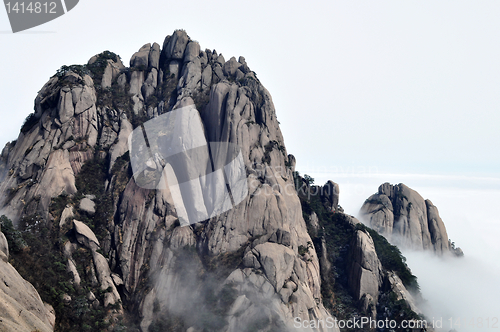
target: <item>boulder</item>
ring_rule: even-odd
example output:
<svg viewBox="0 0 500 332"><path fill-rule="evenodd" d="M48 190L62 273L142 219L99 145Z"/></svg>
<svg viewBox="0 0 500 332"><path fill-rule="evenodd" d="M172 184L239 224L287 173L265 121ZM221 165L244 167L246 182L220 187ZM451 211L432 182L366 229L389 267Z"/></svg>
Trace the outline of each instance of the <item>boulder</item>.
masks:
<svg viewBox="0 0 500 332"><path fill-rule="evenodd" d="M149 56L151 48L151 44L149 43L144 45L140 48L138 52L134 53L130 61L130 67L141 68L147 69L149 62Z"/></svg>
<svg viewBox="0 0 500 332"><path fill-rule="evenodd" d="M187 45L187 46L184 53L184 62L191 62L198 58L200 54L200 47L199 43L194 41L190 41Z"/></svg>
<svg viewBox="0 0 500 332"><path fill-rule="evenodd" d="M77 239L80 244L92 250L93 250L97 249L100 245L98 239L90 228L82 222L77 220L73 220L74 228L75 231L77 235Z"/></svg>
<svg viewBox="0 0 500 332"><path fill-rule="evenodd" d="M159 62L161 49L160 51L160 45L154 42L149 51L148 64L148 68L150 69L154 68L159 71Z"/></svg>
<svg viewBox="0 0 500 332"><path fill-rule="evenodd" d="M189 39L186 32L182 30L176 30L173 35L169 39L167 45L164 45L164 51L167 59L182 60L184 55L184 52L188 43Z"/></svg>
<svg viewBox="0 0 500 332"><path fill-rule="evenodd" d="M61 228L67 224L68 223L68 219L73 217L74 215L74 211L72 206L71 205L67 205L63 211L61 215L60 220L59 227Z"/></svg>
<svg viewBox="0 0 500 332"><path fill-rule="evenodd" d="M323 186L323 190L322 194L326 197L328 203L328 207L333 211L337 210L339 199L339 192L340 194L339 185L337 184L330 180Z"/></svg>
<svg viewBox="0 0 500 332"><path fill-rule="evenodd" d="M95 203L90 199L86 197L80 201L79 208L80 210L85 212L91 215L95 214Z"/></svg>
<svg viewBox="0 0 500 332"><path fill-rule="evenodd" d="M231 57L231 59L223 64L223 73L227 76L234 77L238 68L242 65L236 61L235 57Z"/></svg>

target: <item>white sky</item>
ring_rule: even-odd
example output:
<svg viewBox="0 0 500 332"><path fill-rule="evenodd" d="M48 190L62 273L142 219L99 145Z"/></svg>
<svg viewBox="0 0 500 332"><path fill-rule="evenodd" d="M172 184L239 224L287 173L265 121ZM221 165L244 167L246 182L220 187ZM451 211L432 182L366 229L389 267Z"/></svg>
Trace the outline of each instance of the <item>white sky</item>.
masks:
<svg viewBox="0 0 500 332"><path fill-rule="evenodd" d="M36 93L61 65L84 64L92 55L108 50L119 54L127 66L131 55L147 42L163 43L164 37L181 27L204 48L215 49L227 58L243 55L273 97L288 151L297 157L299 172L311 174L323 183L328 178L341 184L341 203L349 207L348 213L355 214L364 199L376 191L379 184L386 181L406 183L438 206L452 238L469 246L465 224L482 226L473 227L479 244L491 244L495 254L500 252L496 242L500 232L494 197L500 198L500 93L500 1L409 1L246 1L176 1L80 0L79 4L67 14L51 22L22 33L12 34L5 11L0 10L0 146L16 138L24 119L32 110ZM486 189L470 203L463 190L474 196L474 189ZM456 212L463 208L473 210L482 209L480 214L469 213L466 217ZM461 199L453 200L454 188L460 188ZM487 227L487 232L479 233L479 227ZM487 234L490 240L478 238Z"/></svg>
<svg viewBox="0 0 500 332"><path fill-rule="evenodd" d="M0 144L16 138L23 119L32 111L35 94L62 64L83 64L93 55L108 49L120 55L126 64L134 52L147 42L157 42L162 45L164 37L181 27L204 48L214 48L226 57L243 55L252 69L272 94L289 153L297 155L299 171L312 173L324 170L341 174L361 167L375 169L381 173L410 173L500 175L500 155L498 151L500 140L500 100L498 92L500 85L500 1L316 1L310 2L270 1L112 1L82 0L74 9L62 17L23 33L12 34L5 11L0 10L1 71L0 98L2 121L0 125Z"/></svg>

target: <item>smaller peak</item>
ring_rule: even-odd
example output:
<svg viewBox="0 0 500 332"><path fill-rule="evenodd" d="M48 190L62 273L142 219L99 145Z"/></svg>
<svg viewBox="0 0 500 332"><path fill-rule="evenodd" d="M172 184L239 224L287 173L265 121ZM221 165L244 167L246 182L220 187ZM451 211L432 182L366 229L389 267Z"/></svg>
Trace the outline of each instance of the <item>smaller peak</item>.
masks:
<svg viewBox="0 0 500 332"><path fill-rule="evenodd" d="M184 54L187 44L190 40L189 36L187 35L186 31L182 30L175 30L172 36L166 36L163 47L163 51L165 54L166 59L181 60L183 59Z"/></svg>

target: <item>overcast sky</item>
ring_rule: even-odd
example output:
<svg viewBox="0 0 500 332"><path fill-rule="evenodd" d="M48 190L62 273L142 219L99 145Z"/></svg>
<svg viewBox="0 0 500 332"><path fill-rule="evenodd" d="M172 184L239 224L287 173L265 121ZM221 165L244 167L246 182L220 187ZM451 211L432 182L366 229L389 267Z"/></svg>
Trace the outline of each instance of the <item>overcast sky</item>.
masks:
<svg viewBox="0 0 500 332"><path fill-rule="evenodd" d="M227 58L244 55L250 67L272 94L288 151L297 157L299 170L311 173L326 172L341 173L411 173L498 176L500 168L498 148L500 141L500 97L500 1L314 1L307 4L287 1L144 1L82 0L74 9L56 20L22 33L11 34L6 11L0 11L1 69L0 100L2 120L0 124L0 145L16 138L23 120L32 110L36 93L61 65L84 64L93 55L108 49L120 55L127 65L133 53L146 43L157 42L162 45L164 37L181 27L204 48L215 49Z"/></svg>

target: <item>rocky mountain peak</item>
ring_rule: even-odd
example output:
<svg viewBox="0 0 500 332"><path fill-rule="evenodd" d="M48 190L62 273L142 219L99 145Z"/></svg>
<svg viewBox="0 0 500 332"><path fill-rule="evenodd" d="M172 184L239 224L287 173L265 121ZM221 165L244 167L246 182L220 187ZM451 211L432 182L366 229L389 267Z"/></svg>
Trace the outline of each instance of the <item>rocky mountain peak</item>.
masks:
<svg viewBox="0 0 500 332"><path fill-rule="evenodd" d="M452 247L451 242L448 237L445 225L439 215L437 207L433 205L430 200L424 200L420 194L402 183L395 185L385 183L379 186L377 193L369 197L362 206L360 213L369 225L395 243L405 248L424 250L431 250L440 255L450 252L458 256L464 255L460 249Z"/></svg>
<svg viewBox="0 0 500 332"><path fill-rule="evenodd" d="M158 43L144 44L131 58L128 67L124 66L119 56L109 51L94 56L84 65L63 66L42 88L35 99L35 112L27 118L17 140L6 145L1 156L0 210L25 234L44 233L45 243L29 236L26 249L13 252L13 256L41 254L39 264L45 264L45 271L61 267L70 273L48 277L45 272L28 276L35 285L49 283L69 285L52 293L41 287L41 297L55 307L60 328L71 329L72 324L85 324L90 316L103 318L102 327L111 329L119 324L118 317L125 317L127 323L143 331L161 328L168 330L180 324L191 332L207 328L214 330L241 331L244 326L260 330L287 330L292 326L294 317L305 319L324 319L329 315L322 303L320 269L317 255L313 247L305 258L299 251L311 242L301 211L300 201L294 189L292 169L295 159L286 152L271 96L248 66L244 57L231 57L228 61L214 50L201 50L199 43L191 40L185 31L179 30L164 39L162 48ZM170 188L146 189L136 183L130 161L129 138L134 129L187 105L195 107L205 141L232 143L240 148L249 194L232 209L203 222L181 227ZM78 318L73 314L83 302L88 310ZM192 306L197 304L199 316L193 317ZM204 181L193 182L193 188L202 188ZM23 271L36 268L29 266L15 266ZM47 262L43 257L55 257Z"/></svg>
<svg viewBox="0 0 500 332"><path fill-rule="evenodd" d="M242 56L226 58L214 50L204 50L182 30L177 30L160 43L146 43L131 57L128 68L116 54L107 50L90 58L86 65L61 66L36 95L34 112L28 116L16 141L7 143L0 157L0 215L4 234L0 232L0 263L23 276L15 282L29 289L28 280L34 287L23 292L34 298L34 315L38 318L27 329L73 331L78 329L108 331L292 331L297 321L324 321L332 315L344 320L362 315L383 319L411 319L419 316L413 295L418 296L418 286L398 248L339 207L339 185L330 180L323 186L313 185L314 180L295 171L296 159L287 153L271 97ZM445 229L435 206L407 186L384 184L363 206L364 215L370 218L373 228L388 236L396 234L412 245L441 252L450 250ZM187 190L194 203L194 216L205 216L196 222L185 222L186 206L178 203ZM237 163L218 149L213 144L237 147ZM178 165L168 161L167 151L178 149L185 152ZM0 312L0 330L12 320ZM340 331L324 324L317 331ZM210 177L219 181L213 188L208 185ZM23 302L8 304L16 308L27 305ZM190 116L176 118L177 112L185 112ZM242 190L233 192L235 182ZM143 169L136 169L137 158ZM167 146L155 150L160 143Z"/></svg>

